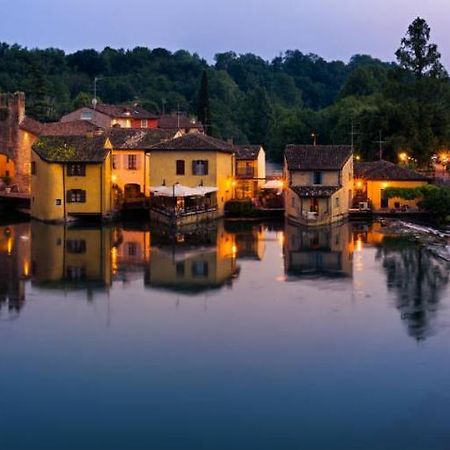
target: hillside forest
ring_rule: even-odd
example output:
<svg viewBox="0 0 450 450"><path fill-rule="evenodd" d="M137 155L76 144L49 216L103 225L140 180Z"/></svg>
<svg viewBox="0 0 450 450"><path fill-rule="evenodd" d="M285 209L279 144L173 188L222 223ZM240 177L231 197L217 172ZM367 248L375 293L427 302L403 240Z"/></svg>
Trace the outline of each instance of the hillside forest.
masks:
<svg viewBox="0 0 450 450"><path fill-rule="evenodd" d="M27 98L27 114L41 121L54 121L67 112L92 102L95 77L98 97L103 103L126 104L137 102L148 110L158 114L179 112L198 117L205 122L208 133L220 138L232 139L237 143L256 143L264 145L270 159L280 162L286 143L354 144L355 150L365 160L378 159L381 146L384 158L397 161L398 152L407 152L418 165L427 165L432 154L448 147L450 143L450 81L441 61L437 45L431 42L431 30L424 19L418 18L411 23L403 38L399 35L399 47L395 55L395 62L384 62L368 55L356 54L347 62L326 60L315 54L305 54L298 50L288 50L269 61L254 54L218 53L211 64L197 54L182 50L171 52L162 48L137 47L133 49L115 49L107 47L101 51L87 49L68 54L57 48L32 49L0 42L0 92L25 91Z"/></svg>

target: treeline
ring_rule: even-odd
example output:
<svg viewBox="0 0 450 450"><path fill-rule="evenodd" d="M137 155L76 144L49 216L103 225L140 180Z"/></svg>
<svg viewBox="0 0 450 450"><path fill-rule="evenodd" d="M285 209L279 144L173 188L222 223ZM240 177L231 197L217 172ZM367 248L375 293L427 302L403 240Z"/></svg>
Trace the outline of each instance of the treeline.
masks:
<svg viewBox="0 0 450 450"><path fill-rule="evenodd" d="M354 55L348 64L340 61L326 61L319 56L294 50L267 61L253 54L238 55L232 52L216 54L214 64L209 64L198 55L182 50L173 53L161 48L152 49L140 47L129 50L106 48L100 52L90 49L69 54L57 49L28 49L16 45L0 44L0 90L5 92L23 90L27 93L28 114L40 120L56 120L64 113L91 102L96 76L98 97L105 103L127 103L136 101L149 110L157 113L184 112L194 115L198 113L199 101L211 110L201 115L208 118L208 131L217 137L232 138L238 143L263 143L272 159L280 160L286 143L310 143L314 132L318 143L350 143L352 139L362 158L373 159L378 155L379 139L383 140L384 158L395 159L399 150L408 152L424 165L430 155L450 143L450 87L445 70L440 65L436 47L429 43L430 31L424 19L415 19L396 54L398 63L386 63L366 55Z"/></svg>

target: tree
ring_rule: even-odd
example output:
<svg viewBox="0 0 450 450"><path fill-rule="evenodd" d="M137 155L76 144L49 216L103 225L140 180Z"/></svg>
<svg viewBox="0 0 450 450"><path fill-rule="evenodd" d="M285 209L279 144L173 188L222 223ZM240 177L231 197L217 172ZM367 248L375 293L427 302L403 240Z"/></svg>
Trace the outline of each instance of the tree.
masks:
<svg viewBox="0 0 450 450"><path fill-rule="evenodd" d="M42 69L38 64L33 64L31 72L32 72L32 79L28 105L27 110L27 114L37 120L45 122L49 120L50 112L50 105L47 93L47 83L46 78Z"/></svg>
<svg viewBox="0 0 450 450"><path fill-rule="evenodd" d="M441 56L437 48L437 44L429 43L430 37L430 28L424 19L417 17L409 26L406 36L402 39L400 47L395 54L401 67L413 73L418 80L424 77L444 78L448 76L446 71L440 61Z"/></svg>
<svg viewBox="0 0 450 450"><path fill-rule="evenodd" d="M211 114L209 96L208 77L207 72L205 69L202 74L200 88L198 96L197 114L198 120L204 125L207 134L211 134Z"/></svg>

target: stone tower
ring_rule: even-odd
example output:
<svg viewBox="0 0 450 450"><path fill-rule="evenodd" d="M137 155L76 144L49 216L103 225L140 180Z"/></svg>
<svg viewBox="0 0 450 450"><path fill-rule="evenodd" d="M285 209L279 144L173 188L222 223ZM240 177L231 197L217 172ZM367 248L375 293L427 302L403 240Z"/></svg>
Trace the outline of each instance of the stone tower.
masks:
<svg viewBox="0 0 450 450"><path fill-rule="evenodd" d="M29 189L31 146L26 142L27 138L21 130L20 125L25 117L25 94L22 92L6 93L0 94L0 153L6 154L15 163L15 177L13 182L19 186L21 190L25 191Z"/></svg>

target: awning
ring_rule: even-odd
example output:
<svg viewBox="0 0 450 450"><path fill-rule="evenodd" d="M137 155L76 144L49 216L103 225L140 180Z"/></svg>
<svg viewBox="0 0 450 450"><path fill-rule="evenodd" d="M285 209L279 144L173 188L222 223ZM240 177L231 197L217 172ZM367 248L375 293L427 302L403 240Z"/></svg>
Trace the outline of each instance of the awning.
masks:
<svg viewBox="0 0 450 450"><path fill-rule="evenodd" d="M281 180L268 180L262 187L262 189L276 189L280 190L283 189L283 181Z"/></svg>
<svg viewBox="0 0 450 450"><path fill-rule="evenodd" d="M200 196L204 196L210 193L215 192L219 189L215 187L202 186L198 186L194 188L189 187L181 184L176 184L173 186L163 186L150 187L150 191L156 196L171 197L183 197Z"/></svg>

